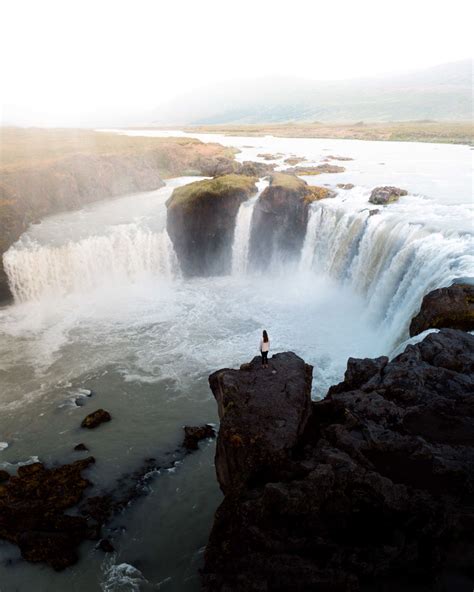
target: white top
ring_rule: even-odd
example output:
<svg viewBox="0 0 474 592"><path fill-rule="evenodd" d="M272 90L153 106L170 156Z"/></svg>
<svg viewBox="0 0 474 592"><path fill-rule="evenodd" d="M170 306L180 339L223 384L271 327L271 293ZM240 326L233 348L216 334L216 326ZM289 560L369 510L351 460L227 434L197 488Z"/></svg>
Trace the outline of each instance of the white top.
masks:
<svg viewBox="0 0 474 592"><path fill-rule="evenodd" d="M263 352L268 352L270 348L270 342L264 342L262 337L262 339L260 343L260 351Z"/></svg>

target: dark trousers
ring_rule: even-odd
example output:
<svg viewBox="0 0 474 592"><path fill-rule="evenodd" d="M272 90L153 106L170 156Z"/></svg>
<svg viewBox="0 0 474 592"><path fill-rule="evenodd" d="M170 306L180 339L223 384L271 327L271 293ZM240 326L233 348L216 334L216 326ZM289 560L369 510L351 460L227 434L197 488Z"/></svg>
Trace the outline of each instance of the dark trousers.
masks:
<svg viewBox="0 0 474 592"><path fill-rule="evenodd" d="M262 365L268 364L268 352L263 352L262 350L261 354L262 358Z"/></svg>

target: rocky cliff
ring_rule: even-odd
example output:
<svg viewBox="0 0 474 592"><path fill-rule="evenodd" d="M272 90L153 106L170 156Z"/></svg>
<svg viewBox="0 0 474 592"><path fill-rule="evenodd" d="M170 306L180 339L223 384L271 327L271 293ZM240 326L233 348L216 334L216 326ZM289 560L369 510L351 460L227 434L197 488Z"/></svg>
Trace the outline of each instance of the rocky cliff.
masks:
<svg viewBox="0 0 474 592"><path fill-rule="evenodd" d="M167 204L167 228L184 274L188 276L219 275L230 272L231 266L232 245L237 214L241 203L257 192L256 184L257 178L243 175L232 174L195 182L175 189Z"/></svg>
<svg viewBox="0 0 474 592"><path fill-rule="evenodd" d="M370 590L471 590L474 580L474 538L473 517L474 481L474 336L461 331L446 329L433 333L391 361L384 357L373 360L350 359L344 382L330 389L325 401L309 402L310 367L290 352L272 357L269 370L261 370L257 360L239 370L222 370L210 376L210 384L218 403L221 422L216 459L217 474L226 498L218 509L205 556L202 588L207 592L295 591L310 590L341 591Z"/></svg>
<svg viewBox="0 0 474 592"><path fill-rule="evenodd" d="M255 207L252 223L250 242L250 261L253 266L267 268L273 257L280 262L296 260L300 255L306 231L310 203L316 200L334 196L333 192L325 188L308 185L305 181L294 175L281 173L276 173L270 176L270 184L261 194Z"/></svg>

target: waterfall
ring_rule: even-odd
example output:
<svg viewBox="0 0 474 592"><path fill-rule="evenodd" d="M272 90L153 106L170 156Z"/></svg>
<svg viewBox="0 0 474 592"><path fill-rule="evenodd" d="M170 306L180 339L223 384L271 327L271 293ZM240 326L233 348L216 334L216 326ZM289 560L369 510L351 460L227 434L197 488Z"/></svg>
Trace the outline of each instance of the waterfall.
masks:
<svg viewBox="0 0 474 592"><path fill-rule="evenodd" d="M4 255L4 265L15 301L20 302L39 300L46 295L63 295L74 292L85 292L109 283L129 283L146 276L171 278L179 273L179 265L170 239L165 229L156 233L139 227L135 224L123 224L112 228L109 234L98 236L90 236L81 240L57 246L40 244L27 240L21 240L10 248Z"/></svg>
<svg viewBox="0 0 474 592"><path fill-rule="evenodd" d="M370 217L367 210L356 212L321 202L312 206L300 262L300 270L325 274L349 286L366 299L369 318L395 338L406 335L410 320L417 311L424 295L434 289L448 285L456 278L471 275L474 264L471 237L453 233L430 232L422 224L413 224L387 212Z"/></svg>
<svg viewBox="0 0 474 592"><path fill-rule="evenodd" d="M239 275L243 274L247 271L251 226L252 218L255 206L261 193L268 185L268 181L259 181L258 185L258 191L257 195L241 204L237 215L232 250L232 275Z"/></svg>

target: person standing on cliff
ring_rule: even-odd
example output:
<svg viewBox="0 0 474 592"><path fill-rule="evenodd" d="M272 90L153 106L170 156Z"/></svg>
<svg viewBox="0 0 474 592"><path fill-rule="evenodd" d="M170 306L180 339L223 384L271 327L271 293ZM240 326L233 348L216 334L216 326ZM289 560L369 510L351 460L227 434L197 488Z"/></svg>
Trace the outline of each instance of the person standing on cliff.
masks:
<svg viewBox="0 0 474 592"><path fill-rule="evenodd" d="M260 350L262 358L262 367L264 368L268 368L268 354L270 346L269 338L266 330L263 330L262 338L260 344Z"/></svg>

